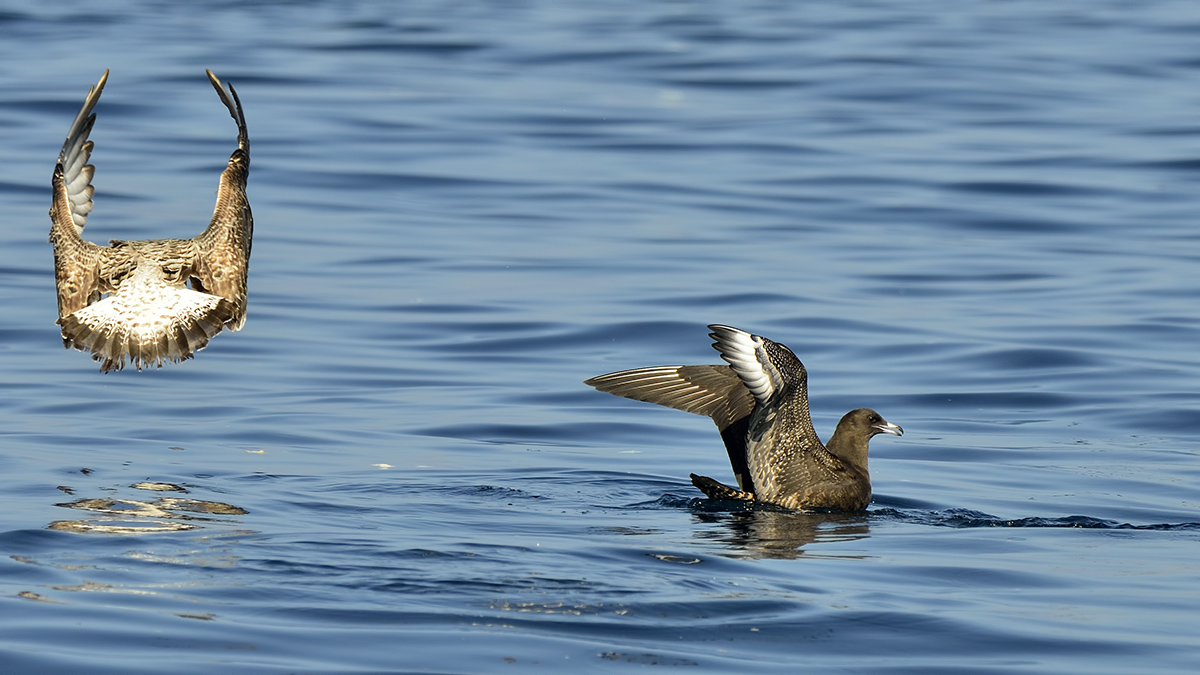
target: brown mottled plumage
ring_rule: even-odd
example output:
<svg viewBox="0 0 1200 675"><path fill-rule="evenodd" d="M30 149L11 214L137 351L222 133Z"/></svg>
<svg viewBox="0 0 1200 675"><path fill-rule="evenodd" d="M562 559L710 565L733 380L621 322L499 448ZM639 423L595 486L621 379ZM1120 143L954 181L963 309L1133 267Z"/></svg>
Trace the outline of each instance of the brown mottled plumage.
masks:
<svg viewBox="0 0 1200 675"><path fill-rule="evenodd" d="M693 484L711 498L757 500L795 509L821 508L851 511L864 510L872 498L867 456L869 439L878 433L902 434L901 427L889 423L873 410L860 408L843 416L828 444L822 444L813 427L807 399L807 370L786 346L726 325L710 325L714 346L729 365L667 366L628 370L595 377L584 382L602 391L711 417L720 429L740 490L692 473Z"/></svg>
<svg viewBox="0 0 1200 675"><path fill-rule="evenodd" d="M93 111L108 77L107 69L97 84L92 87L67 136L53 174L50 239L54 249L60 327L65 346L91 352L103 372L122 369L128 360L137 368L189 359L223 328L239 331L246 319L246 283L254 219L245 193L249 167L249 142L243 110L232 85L227 90L210 70L206 74L238 126L238 145L221 176L216 205L210 224L202 233L189 240L112 241L106 248L83 240L82 233L92 207L94 165L87 164L94 144L87 139L96 119Z"/></svg>

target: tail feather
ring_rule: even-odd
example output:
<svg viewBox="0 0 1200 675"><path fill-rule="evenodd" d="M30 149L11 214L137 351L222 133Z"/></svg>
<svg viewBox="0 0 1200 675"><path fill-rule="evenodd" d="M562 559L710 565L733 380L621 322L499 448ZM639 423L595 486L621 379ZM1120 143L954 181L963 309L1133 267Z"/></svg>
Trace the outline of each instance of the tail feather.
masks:
<svg viewBox="0 0 1200 675"><path fill-rule="evenodd" d="M702 491L711 499L734 500L752 501L756 498L753 493L740 490L723 484L711 478L692 473L690 476L693 485Z"/></svg>
<svg viewBox="0 0 1200 675"><path fill-rule="evenodd" d="M236 312L233 304L222 298L181 288L170 307L155 307L148 311L120 297L119 293L86 307L59 320L64 346L92 353L93 359L101 363L101 372L120 370L128 363L140 370L144 367L160 367L166 362L178 362L189 359L223 328Z"/></svg>

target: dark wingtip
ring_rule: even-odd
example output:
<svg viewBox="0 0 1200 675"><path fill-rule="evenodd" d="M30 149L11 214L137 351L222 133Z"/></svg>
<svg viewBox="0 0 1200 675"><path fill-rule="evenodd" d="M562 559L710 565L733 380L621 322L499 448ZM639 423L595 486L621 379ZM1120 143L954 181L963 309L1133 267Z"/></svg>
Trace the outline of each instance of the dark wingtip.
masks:
<svg viewBox="0 0 1200 675"><path fill-rule="evenodd" d="M237 124L239 132L238 136L239 148L248 154L248 134L243 109L236 91L231 83L223 84L211 69L206 69L206 73L210 82L229 111L231 116Z"/></svg>

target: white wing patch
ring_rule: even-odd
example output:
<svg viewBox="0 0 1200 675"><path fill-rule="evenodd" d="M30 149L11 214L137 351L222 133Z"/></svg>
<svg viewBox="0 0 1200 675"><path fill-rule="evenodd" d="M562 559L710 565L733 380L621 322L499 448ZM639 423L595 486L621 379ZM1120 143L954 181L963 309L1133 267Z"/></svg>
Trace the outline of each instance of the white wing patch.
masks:
<svg viewBox="0 0 1200 675"><path fill-rule="evenodd" d="M735 373L740 377L757 401L764 404L783 387L784 381L782 375L771 361L765 347L764 338L730 326L714 324L708 327L713 331L710 335L715 341L714 348L718 350L722 358L731 365Z"/></svg>

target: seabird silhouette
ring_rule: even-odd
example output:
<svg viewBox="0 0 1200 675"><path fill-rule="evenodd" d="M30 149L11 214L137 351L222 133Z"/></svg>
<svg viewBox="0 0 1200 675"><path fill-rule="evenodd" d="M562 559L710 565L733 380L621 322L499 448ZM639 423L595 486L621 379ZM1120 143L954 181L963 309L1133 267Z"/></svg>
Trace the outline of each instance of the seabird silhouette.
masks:
<svg viewBox="0 0 1200 675"><path fill-rule="evenodd" d="M67 136L53 173L50 240L54 249L59 319L64 346L91 352L103 372L122 369L128 360L137 368L189 359L224 327L237 331L244 325L246 314L246 283L254 219L245 193L249 167L249 143L243 109L231 84L227 90L209 69L207 75L238 127L238 145L221 176L214 213L206 230L190 240L170 239L139 241L112 240L106 248L83 240L82 233L92 207L94 166L88 163L94 143L87 139L96 119L93 110L107 81L108 70L91 89Z"/></svg>
<svg viewBox="0 0 1200 675"><path fill-rule="evenodd" d="M691 474L692 483L712 499L756 500L795 509L814 508L861 512L872 500L868 464L868 439L879 433L902 435L902 428L886 421L876 411L860 407L841 418L828 444L822 444L812 425L807 395L807 373L802 363L786 346L733 327L715 324L709 326L716 350L729 365L663 366L621 371L588 379L584 383L614 395L662 405L712 418L720 430L740 490L707 477Z"/></svg>

